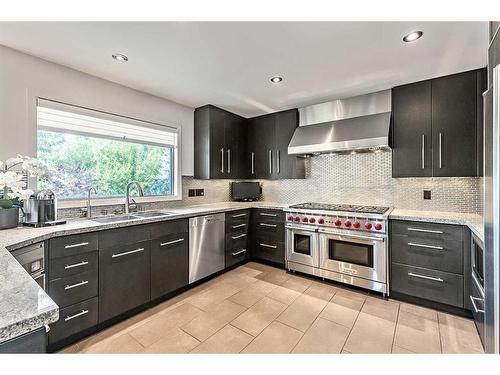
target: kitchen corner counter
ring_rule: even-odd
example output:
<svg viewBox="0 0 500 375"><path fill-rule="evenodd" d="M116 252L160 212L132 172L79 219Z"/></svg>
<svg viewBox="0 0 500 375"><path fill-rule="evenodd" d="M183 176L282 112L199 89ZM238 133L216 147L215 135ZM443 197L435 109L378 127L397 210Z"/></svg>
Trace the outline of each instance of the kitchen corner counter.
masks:
<svg viewBox="0 0 500 375"><path fill-rule="evenodd" d="M389 219L396 220L418 221L427 222L446 224L465 225L478 237L484 242L484 222L482 216L477 214L452 212L436 211L425 211L401 209L393 209L389 215Z"/></svg>

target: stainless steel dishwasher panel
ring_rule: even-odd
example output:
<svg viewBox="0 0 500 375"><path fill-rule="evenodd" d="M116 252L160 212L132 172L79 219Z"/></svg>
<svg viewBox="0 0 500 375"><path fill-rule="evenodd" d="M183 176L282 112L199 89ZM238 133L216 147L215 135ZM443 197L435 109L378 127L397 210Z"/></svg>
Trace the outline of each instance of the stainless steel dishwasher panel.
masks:
<svg viewBox="0 0 500 375"><path fill-rule="evenodd" d="M189 284L194 282L224 269L225 265L225 213L195 217L189 219Z"/></svg>

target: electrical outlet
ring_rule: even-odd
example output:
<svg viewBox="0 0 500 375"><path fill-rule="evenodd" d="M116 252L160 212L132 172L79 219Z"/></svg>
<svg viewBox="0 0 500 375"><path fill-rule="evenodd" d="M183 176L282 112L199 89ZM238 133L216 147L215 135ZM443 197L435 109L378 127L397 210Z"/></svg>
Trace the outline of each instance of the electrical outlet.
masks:
<svg viewBox="0 0 500 375"><path fill-rule="evenodd" d="M188 192L188 196L191 197L195 197L196 195L196 190L194 189L189 189Z"/></svg>
<svg viewBox="0 0 500 375"><path fill-rule="evenodd" d="M196 196L204 196L204 189L196 189Z"/></svg>
<svg viewBox="0 0 500 375"><path fill-rule="evenodd" d="M424 193L423 196L424 200L430 200L431 198L431 191L429 190L424 190L423 193Z"/></svg>

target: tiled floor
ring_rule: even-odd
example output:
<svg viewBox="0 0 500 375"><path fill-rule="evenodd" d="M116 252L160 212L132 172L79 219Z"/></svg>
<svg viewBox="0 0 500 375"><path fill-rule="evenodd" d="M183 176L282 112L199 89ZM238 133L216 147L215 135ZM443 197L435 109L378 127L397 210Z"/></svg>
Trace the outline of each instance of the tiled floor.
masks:
<svg viewBox="0 0 500 375"><path fill-rule="evenodd" d="M159 305L65 349L64 353L282 353L477 353L483 352L473 321L420 307L382 298L293 274L261 264L248 263Z"/></svg>

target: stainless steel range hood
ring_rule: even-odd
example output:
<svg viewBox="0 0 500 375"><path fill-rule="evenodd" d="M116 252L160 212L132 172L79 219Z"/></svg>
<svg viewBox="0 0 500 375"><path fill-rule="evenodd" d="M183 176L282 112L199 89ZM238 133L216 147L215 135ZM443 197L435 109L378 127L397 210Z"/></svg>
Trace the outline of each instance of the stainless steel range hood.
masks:
<svg viewBox="0 0 500 375"><path fill-rule="evenodd" d="M376 93L309 106L299 109L299 126L295 131L288 148L288 154L304 155L328 153L368 152L379 150L390 150L389 143L389 136L391 113L391 91L387 90Z"/></svg>

